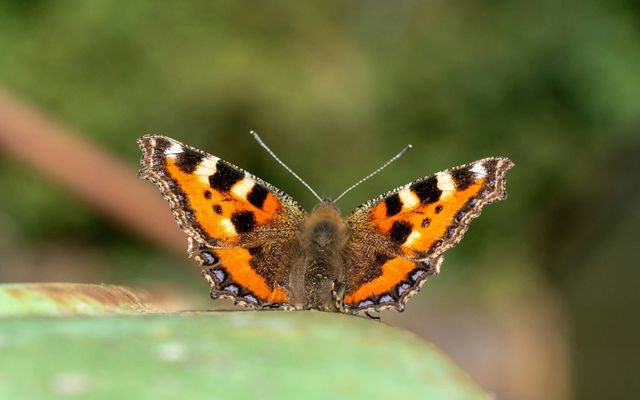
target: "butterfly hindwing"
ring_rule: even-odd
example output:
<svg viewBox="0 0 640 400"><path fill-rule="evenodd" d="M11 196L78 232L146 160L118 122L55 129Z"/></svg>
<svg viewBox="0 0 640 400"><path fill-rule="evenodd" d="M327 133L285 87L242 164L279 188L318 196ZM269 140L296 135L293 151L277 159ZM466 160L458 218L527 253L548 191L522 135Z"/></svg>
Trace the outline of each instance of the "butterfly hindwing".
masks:
<svg viewBox="0 0 640 400"><path fill-rule="evenodd" d="M344 301L344 307L352 312L393 308L401 310L409 297L418 290L428 276L438 273L444 251L458 243L467 229L470 221L478 215L486 204L506 198L504 173L514 165L507 158L488 158L425 177L391 191L362 205L346 218L352 232L346 246L347 264Z"/></svg>
<svg viewBox="0 0 640 400"><path fill-rule="evenodd" d="M229 298L240 304L251 307L259 307L271 304L287 304L288 298L286 291L289 267L286 257L273 256L296 246L296 228L307 215L296 202L281 191L241 169L223 160L167 137L156 135L146 135L137 141L143 151L141 176L155 183L170 204L173 213L180 226L189 235L189 254L206 267L203 272L212 287L212 296Z"/></svg>

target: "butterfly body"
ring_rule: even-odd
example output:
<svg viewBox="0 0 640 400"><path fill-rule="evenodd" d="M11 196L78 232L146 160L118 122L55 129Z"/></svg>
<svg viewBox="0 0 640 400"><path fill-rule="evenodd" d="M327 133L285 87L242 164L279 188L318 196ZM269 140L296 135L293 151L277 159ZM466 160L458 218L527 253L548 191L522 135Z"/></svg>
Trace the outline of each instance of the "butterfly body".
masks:
<svg viewBox="0 0 640 400"><path fill-rule="evenodd" d="M418 290L428 276L438 274L444 251L459 242L472 218L477 216L484 205L505 198L504 175L513 164L506 158L488 158L425 177L391 191L364 204L343 219L333 200L323 199L309 214L290 197L264 181L223 160L164 136L148 135L138 140L143 153L141 176L154 182L168 201L176 219L189 238L189 254L203 265L203 275L210 282L212 298L228 298L241 305L252 308L312 309L350 313L361 313L391 308L402 310L408 298Z"/></svg>
<svg viewBox="0 0 640 400"><path fill-rule="evenodd" d="M292 271L292 277L298 286L294 291L296 308L303 308L319 309L325 311L337 311L333 295L336 283L341 281L344 274L343 250L348 236L348 226L340 216L337 208L331 200L325 200L316 206L305 221L300 232L300 248L302 256L300 265Z"/></svg>

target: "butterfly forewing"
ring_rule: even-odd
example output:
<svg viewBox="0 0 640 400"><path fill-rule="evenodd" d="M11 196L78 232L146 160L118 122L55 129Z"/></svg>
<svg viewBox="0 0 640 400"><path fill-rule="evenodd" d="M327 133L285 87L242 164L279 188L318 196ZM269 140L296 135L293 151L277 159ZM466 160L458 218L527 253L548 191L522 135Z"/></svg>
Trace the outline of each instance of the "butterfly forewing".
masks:
<svg viewBox="0 0 640 400"><path fill-rule="evenodd" d="M164 136L146 135L138 141L143 152L141 176L155 183L169 203L179 225L189 236L189 253L206 267L204 273L212 288L212 296L230 298L245 306L258 307L270 304L287 304L289 300L286 291L289 265L286 258L275 256L297 245L295 230L306 214L296 202L281 191L228 162Z"/></svg>
<svg viewBox="0 0 640 400"><path fill-rule="evenodd" d="M406 301L424 282L427 277L438 272L444 251L459 242L470 221L478 215L484 205L505 198L504 181L505 172L514 165L507 158L487 158L420 179L391 191L360 206L346 219L353 231L345 249L347 260L344 305L351 311L379 310L386 308L402 309Z"/></svg>

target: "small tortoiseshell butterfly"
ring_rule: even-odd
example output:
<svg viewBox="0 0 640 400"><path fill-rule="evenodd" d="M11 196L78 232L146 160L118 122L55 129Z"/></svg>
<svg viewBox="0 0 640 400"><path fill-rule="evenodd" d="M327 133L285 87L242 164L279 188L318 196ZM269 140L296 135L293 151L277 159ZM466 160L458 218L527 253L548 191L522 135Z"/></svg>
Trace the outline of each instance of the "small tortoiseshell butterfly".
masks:
<svg viewBox="0 0 640 400"><path fill-rule="evenodd" d="M507 158L491 157L424 177L386 193L359 206L347 218L342 218L333 200L324 199L309 213L282 191L228 162L164 136L147 135L137 140L143 152L141 177L156 184L169 204L178 224L188 234L189 254L202 264L204 277L211 283L211 298L227 298L245 307L256 308L312 309L359 314L391 308L402 311L408 298L417 292L428 276L438 274L445 251L459 242L472 219L479 215L485 205L505 198L505 174L514 164Z"/></svg>

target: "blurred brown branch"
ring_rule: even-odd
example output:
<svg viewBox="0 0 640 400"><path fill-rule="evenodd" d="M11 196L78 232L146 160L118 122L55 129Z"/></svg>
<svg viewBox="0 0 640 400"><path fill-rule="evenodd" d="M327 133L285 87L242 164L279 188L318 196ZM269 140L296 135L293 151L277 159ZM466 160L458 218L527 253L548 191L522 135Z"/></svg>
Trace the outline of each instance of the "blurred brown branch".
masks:
<svg viewBox="0 0 640 400"><path fill-rule="evenodd" d="M127 230L156 244L177 253L184 254L186 250L186 240L184 234L180 231L172 217L165 202L153 187L137 179L135 169L82 138L81 134L63 126L4 92L0 91L0 149L21 160L45 176L64 187Z"/></svg>

